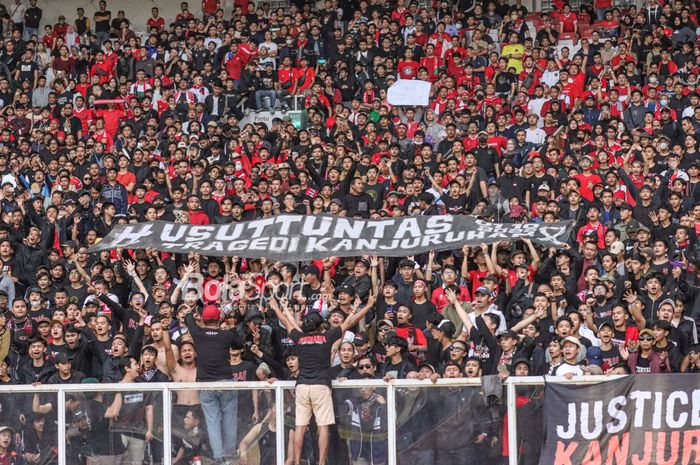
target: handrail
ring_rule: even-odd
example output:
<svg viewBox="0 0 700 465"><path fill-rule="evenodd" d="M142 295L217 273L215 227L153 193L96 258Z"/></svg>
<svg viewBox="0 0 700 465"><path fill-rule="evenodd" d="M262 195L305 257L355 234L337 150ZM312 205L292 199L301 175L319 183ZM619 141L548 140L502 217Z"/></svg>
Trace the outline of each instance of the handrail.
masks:
<svg viewBox="0 0 700 465"><path fill-rule="evenodd" d="M57 393L58 451L58 465L66 465L66 443L65 439L66 417L66 397L67 393L90 392L161 392L163 412L163 445L165 451L169 451L172 443L171 435L164 433L172 430L171 416L172 408L172 393L181 390L234 390L238 391L251 390L261 390L274 391L276 410L275 415L276 429L276 438L279 444L285 444L284 391L294 389L296 383L292 381L276 381L272 383L261 381L246 382L219 381L213 382L137 383L97 383L50 385L10 385L0 386L0 399L3 394L26 393ZM593 375L589 376L575 376L571 378L543 376L518 377L512 376L503 381L506 391L506 404L508 416L508 428L511 433L508 437L509 465L517 465L517 410L515 400L517 386L543 386L548 382L580 385L593 384L619 379L626 375ZM333 388L338 390L368 387L372 387L386 390L386 402L395 407L398 393L396 389L411 388L432 388L466 386L481 386L481 378L453 378L455 379L422 380L410 379L392 380L372 379L333 381ZM397 464L396 408L389 408L386 413L387 417L388 464L393 465ZM277 447L276 460L278 465L285 464L285 448ZM167 452L163 458L163 465L172 465L172 457Z"/></svg>
<svg viewBox="0 0 700 465"><path fill-rule="evenodd" d="M274 389L278 387L285 389L292 389L297 384L293 381L276 381L272 383L261 381L242 382L224 381L211 382L131 383L97 383L50 385L46 384L34 385L12 385L0 386L0 395L4 392L29 393L36 392L60 392L135 391L162 391L167 388L172 391L185 390L229 390ZM481 378L457 378L447 379L441 378L434 383L429 380L403 379L395 379L388 381L372 379L333 381L333 388L337 389L367 387L385 388L391 385L398 388L407 387L473 386L481 385ZM543 386L548 382L571 384L597 384L603 382L622 378L628 375L588 375L586 376L575 376L571 378L547 376L509 377L502 384Z"/></svg>

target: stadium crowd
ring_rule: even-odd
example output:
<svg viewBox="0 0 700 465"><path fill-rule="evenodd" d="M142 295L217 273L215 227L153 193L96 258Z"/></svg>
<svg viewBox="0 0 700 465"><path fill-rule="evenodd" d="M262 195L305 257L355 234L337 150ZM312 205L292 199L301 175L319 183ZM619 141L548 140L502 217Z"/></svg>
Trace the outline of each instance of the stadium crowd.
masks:
<svg viewBox="0 0 700 465"><path fill-rule="evenodd" d="M375 389L330 392L332 379L422 379L551 375L697 373L700 369L697 323L700 318L700 147L698 1L649 0L642 6L618 7L610 0L571 5L555 0L552 13L531 12L520 1L325 1L319 6L295 0L286 8L237 0L225 10L218 0L182 6L176 17L162 18L155 6L146 24L134 24L116 1L48 23L37 0L13 0L1 9L0 55L0 385L120 382L297 380L287 463L378 465L386 463L386 399ZM418 215L473 215L487 222L575 222L571 243L559 249L543 248L526 239L397 258L377 256L335 257L304 263L121 249L93 254L88 250L119 224L159 220L198 224L226 224L278 214L326 214L369 219ZM261 464L276 463L274 399L267 392L183 391L175 393L173 425L182 429L172 452L174 463L252 463L248 451L257 443ZM468 389L450 389L440 398L425 402L400 428L402 463L493 464L507 456L502 405L487 405ZM145 391L67 396L69 463L135 464L160 462L157 395ZM47 464L56 460L56 395L0 394L0 465ZM430 81L429 107L391 106L386 90L399 79ZM426 430L426 414L440 430L432 443L417 440ZM241 122L272 111L271 124ZM522 463L537 463L532 444ZM537 401L532 391L519 405Z"/></svg>

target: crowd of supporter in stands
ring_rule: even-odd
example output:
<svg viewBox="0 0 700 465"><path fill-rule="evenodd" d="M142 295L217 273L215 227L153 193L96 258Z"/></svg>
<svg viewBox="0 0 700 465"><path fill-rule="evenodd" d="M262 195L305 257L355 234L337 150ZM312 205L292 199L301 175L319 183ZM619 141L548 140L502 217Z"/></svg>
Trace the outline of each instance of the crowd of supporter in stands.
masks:
<svg viewBox="0 0 700 465"><path fill-rule="evenodd" d="M49 23L38 0L13 0L3 7L0 46L0 385L123 382L386 379L427 379L492 376L683 373L699 372L700 266L700 127L698 1L648 0L642 5L616 5L610 0L571 5L555 0L550 13L531 11L520 2L333 0L274 8L263 2L182 2L178 16L163 18L155 6L145 24L135 23L117 2L98 1ZM482 220L505 223L574 221L574 233L566 247L552 250L522 239L395 258L377 256L333 257L302 263L128 249L91 253L89 249L119 224L161 220L203 225L233 223L279 214L328 214L368 219L423 215L474 215ZM245 464L252 443L259 444L262 464L275 463L274 397L262 392L175 392L173 425L184 429L172 452L178 465L204 455L224 464L233 457ZM162 459L151 444L162 439L154 393L68 395L71 462L141 464L146 456ZM0 464L47 464L55 460L56 396L46 393L0 397ZM475 465L502 456L501 423L477 424L465 444L447 434L459 455L439 447L409 455L415 463L465 463L459 454L475 455ZM386 402L380 391L366 390L334 411L348 420L347 429L367 427L386 433L386 424L372 421ZM355 435L341 458L334 446L329 463L380 464L386 462L386 442ZM340 334L327 361L303 354L287 322ZM391 106L386 90L399 79L431 82L428 107ZM304 456L325 456L306 443ZM217 292L204 294L194 278ZM246 123L266 114L270 122ZM403 432L421 430L409 421Z"/></svg>

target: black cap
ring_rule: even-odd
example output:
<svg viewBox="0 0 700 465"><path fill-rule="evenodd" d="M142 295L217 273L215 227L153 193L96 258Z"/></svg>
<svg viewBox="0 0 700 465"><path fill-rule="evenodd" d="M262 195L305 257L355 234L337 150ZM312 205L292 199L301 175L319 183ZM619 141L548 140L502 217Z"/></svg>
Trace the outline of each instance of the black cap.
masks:
<svg viewBox="0 0 700 465"><path fill-rule="evenodd" d="M355 294L355 290L353 286L347 285L341 285L340 287L336 289L336 295L337 295L344 292L352 296L353 295Z"/></svg>
<svg viewBox="0 0 700 465"><path fill-rule="evenodd" d="M363 331L356 333L352 343L355 345L362 345L369 342L369 338L367 333Z"/></svg>
<svg viewBox="0 0 700 465"><path fill-rule="evenodd" d="M506 338L504 337L512 338L517 340L519 338L517 333L511 330L508 330L501 333L496 337L501 338Z"/></svg>
<svg viewBox="0 0 700 465"><path fill-rule="evenodd" d="M312 264L310 265L304 266L301 270L301 274L312 274L320 278L321 274L321 273L318 267Z"/></svg>
<svg viewBox="0 0 700 465"><path fill-rule="evenodd" d="M56 363L63 363L72 362L73 358L72 356L67 353L63 352L59 352L53 356L53 362Z"/></svg>
<svg viewBox="0 0 700 465"><path fill-rule="evenodd" d="M437 326L437 329L447 336L451 338L454 334L456 332L456 328L454 324L452 321L445 319L446 320L442 320Z"/></svg>

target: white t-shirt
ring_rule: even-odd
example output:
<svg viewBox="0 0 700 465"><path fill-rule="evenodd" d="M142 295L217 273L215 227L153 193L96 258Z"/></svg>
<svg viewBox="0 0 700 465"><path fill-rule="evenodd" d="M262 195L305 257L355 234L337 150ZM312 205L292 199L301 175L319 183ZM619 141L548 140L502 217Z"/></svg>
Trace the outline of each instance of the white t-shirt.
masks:
<svg viewBox="0 0 700 465"><path fill-rule="evenodd" d="M549 376L564 376L570 373L576 376L580 376L585 375L580 365L572 365L568 363L563 362L558 365L554 366L550 369Z"/></svg>

